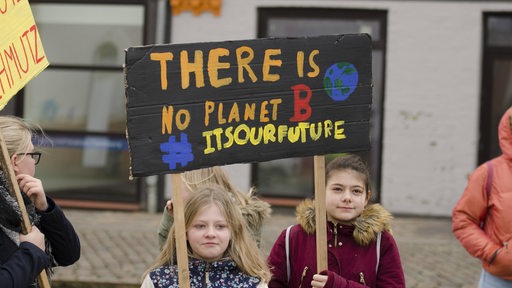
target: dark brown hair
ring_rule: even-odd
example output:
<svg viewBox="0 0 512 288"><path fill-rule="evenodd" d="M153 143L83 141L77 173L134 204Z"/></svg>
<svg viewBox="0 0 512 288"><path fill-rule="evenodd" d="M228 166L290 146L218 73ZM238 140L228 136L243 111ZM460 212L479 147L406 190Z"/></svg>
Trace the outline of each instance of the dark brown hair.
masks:
<svg viewBox="0 0 512 288"><path fill-rule="evenodd" d="M339 171L341 170L350 169L360 173L363 178L366 190L366 192L371 191L371 186L369 170L366 164L359 155L352 154L345 154L342 156L336 157L328 163L326 167L325 179L326 183L331 176L333 172Z"/></svg>

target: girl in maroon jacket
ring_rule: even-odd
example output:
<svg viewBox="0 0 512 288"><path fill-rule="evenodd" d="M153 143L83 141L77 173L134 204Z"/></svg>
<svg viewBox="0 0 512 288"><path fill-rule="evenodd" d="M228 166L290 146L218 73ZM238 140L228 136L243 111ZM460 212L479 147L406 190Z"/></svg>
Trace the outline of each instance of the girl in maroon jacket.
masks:
<svg viewBox="0 0 512 288"><path fill-rule="evenodd" d="M368 205L371 194L370 189L370 179L368 169L359 156L349 154L335 159L326 166L326 206L328 261L328 270L322 271L316 271L316 246L314 201L306 200L297 207L297 217L299 224L292 226L287 233L287 228L280 234L271 251L268 260L273 275L268 287L324 287L328 288L337 287L406 287L398 248L390 232L392 216L379 204Z"/></svg>

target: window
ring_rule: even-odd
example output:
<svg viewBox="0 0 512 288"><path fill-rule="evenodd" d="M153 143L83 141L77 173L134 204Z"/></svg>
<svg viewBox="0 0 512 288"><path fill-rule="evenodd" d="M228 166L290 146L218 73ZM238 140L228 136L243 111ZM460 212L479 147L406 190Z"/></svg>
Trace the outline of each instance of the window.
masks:
<svg viewBox="0 0 512 288"><path fill-rule="evenodd" d="M132 203L138 206L139 198L138 181L129 181L129 156L125 134L126 121L123 70L125 49L131 46L142 45L149 36L145 33L147 1L122 1L112 0L96 2L72 1L62 2L32 1L31 7L50 66L29 82L23 91L23 99L17 103L18 114L41 125L52 143L45 150L46 154L37 169L37 174L44 182L47 193L54 198L69 200L109 201L119 203Z"/></svg>
<svg viewBox="0 0 512 288"><path fill-rule="evenodd" d="M385 50L387 13L385 11L367 10L328 9L322 8L259 8L258 13L258 37L292 37L313 36L334 34L367 33L372 37L372 47L373 99L370 123L371 150L358 152L366 161L371 169L372 182L374 193L373 198L377 201L381 198L379 197L382 133ZM257 183L258 190L261 195L268 197L303 198L312 196L314 192L313 173L313 157L306 157L302 158L290 158L257 163L253 167L253 182ZM330 158L336 155L326 155L326 164Z"/></svg>
<svg viewBox="0 0 512 288"><path fill-rule="evenodd" d="M484 13L484 37L482 86L480 120L480 137L478 161L482 163L501 154L499 145L497 128L501 117L506 110L512 105L512 13Z"/></svg>

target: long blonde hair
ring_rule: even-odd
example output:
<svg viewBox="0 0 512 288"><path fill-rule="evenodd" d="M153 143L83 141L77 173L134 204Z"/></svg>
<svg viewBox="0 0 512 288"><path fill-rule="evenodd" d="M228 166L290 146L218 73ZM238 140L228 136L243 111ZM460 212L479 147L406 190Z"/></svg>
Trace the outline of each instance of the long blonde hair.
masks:
<svg viewBox="0 0 512 288"><path fill-rule="evenodd" d="M32 142L32 138L36 135L46 136L40 126L27 120L14 116L9 115L7 116L0 116L0 131L2 134L7 151L10 156L17 154L27 153L29 149ZM2 168L0 164L0 169Z"/></svg>
<svg viewBox="0 0 512 288"><path fill-rule="evenodd" d="M32 142L32 136L36 133L41 130L38 126L27 121L21 118L14 116L0 116L0 132L1 132L7 149L10 157L11 156L18 153L24 153L28 152L29 147Z"/></svg>
<svg viewBox="0 0 512 288"><path fill-rule="evenodd" d="M245 207L253 193L253 189L250 190L249 193L244 193L232 185L230 180L225 172L222 168L218 166L203 168L184 172L180 175L182 180L186 186L191 192L195 192L197 190L202 187L209 186L212 184L222 186L224 190L228 192L239 207Z"/></svg>
<svg viewBox="0 0 512 288"><path fill-rule="evenodd" d="M232 259L240 270L249 275L256 277L267 283L270 278L270 272L268 267L255 242L250 235L246 228L246 223L239 209L224 188L217 185L209 185L211 186L199 188L191 197L187 202L184 209L185 225L187 232L194 218L200 209L212 204L217 206L226 219L231 233L231 239L225 255ZM175 265L176 249L175 224L173 225L169 232L167 240L155 263L145 272L144 276L154 269L164 265ZM191 256L191 249L188 244L189 254Z"/></svg>

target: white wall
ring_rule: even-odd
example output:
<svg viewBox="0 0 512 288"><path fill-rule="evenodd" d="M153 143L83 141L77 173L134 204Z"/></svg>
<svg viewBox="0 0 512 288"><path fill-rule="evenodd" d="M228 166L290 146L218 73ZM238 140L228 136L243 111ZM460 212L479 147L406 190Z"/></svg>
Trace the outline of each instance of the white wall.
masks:
<svg viewBox="0 0 512 288"><path fill-rule="evenodd" d="M395 214L450 216L452 209L465 187L467 178L477 163L477 153L481 73L482 19L483 12L502 11L512 11L512 3L480 1L347 1L291 0L287 1L271 0L223 0L220 18L208 13L197 16L187 12L172 17L172 43L199 42L249 39L255 38L257 31L257 7L322 7L376 9L388 11L383 144L383 157L381 195L382 204ZM250 166L242 164L230 172L243 173L237 177L238 181L249 175ZM246 177L246 185L237 183L243 190L250 185Z"/></svg>
<svg viewBox="0 0 512 288"><path fill-rule="evenodd" d="M478 122L479 112L482 12L474 5L451 3L442 3L437 1L431 4L421 3L395 5L389 12L387 69L386 73L385 110L383 154L382 202L387 208L396 213L406 213L424 215L450 215L452 209L465 186L468 174L475 167L477 159Z"/></svg>

